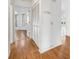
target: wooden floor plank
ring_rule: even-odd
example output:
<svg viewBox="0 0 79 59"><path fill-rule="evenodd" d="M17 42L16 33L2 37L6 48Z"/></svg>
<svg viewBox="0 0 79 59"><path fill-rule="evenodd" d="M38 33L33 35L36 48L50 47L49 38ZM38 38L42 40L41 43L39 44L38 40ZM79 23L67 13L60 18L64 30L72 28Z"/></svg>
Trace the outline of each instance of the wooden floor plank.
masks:
<svg viewBox="0 0 79 59"><path fill-rule="evenodd" d="M12 45L11 43L11 51L8 59L70 59L70 37L67 36L66 39L66 41L65 45L62 45L60 46L50 50L42 54L39 53L39 50L35 43L32 39L26 40L25 41L25 45L26 46L22 47L19 45L16 47L15 41ZM18 42L19 42L19 41L18 40Z"/></svg>

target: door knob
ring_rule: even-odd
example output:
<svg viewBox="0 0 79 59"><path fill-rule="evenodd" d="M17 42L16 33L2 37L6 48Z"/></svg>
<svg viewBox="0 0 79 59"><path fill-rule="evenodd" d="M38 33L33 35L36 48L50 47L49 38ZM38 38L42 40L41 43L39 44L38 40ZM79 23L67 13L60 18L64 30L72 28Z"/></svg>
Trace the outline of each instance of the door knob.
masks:
<svg viewBox="0 0 79 59"><path fill-rule="evenodd" d="M66 22L61 22L61 24L66 24Z"/></svg>

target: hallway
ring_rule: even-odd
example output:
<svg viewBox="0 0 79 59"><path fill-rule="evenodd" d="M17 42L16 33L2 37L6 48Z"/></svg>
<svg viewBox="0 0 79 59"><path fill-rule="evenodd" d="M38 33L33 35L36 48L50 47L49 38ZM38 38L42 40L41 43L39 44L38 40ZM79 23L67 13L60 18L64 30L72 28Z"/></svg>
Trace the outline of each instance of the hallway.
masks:
<svg viewBox="0 0 79 59"><path fill-rule="evenodd" d="M50 50L42 54L39 53L38 48L32 39L26 40L25 41L25 45L22 47L18 45L16 48L15 41L12 45L11 43L11 51L9 57L9 59L70 59L70 37L67 36L66 39L65 45L60 46ZM18 42L19 42L19 41L18 40Z"/></svg>

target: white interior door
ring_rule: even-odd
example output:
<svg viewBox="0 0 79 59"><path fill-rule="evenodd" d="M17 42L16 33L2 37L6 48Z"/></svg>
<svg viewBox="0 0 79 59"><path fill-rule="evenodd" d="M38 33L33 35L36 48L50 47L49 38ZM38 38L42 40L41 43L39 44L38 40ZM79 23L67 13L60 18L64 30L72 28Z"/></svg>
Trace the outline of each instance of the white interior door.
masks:
<svg viewBox="0 0 79 59"><path fill-rule="evenodd" d="M40 45L40 49L41 53L42 53L52 48L54 48L62 44L61 39L61 17L60 19L61 15L61 1L59 0L48 0L50 1L46 0L40 0L42 1L41 4L42 4L41 7L41 13L42 11L41 17L43 17L39 20L41 20L40 29L41 34L39 35L41 35L40 40L41 40Z"/></svg>
<svg viewBox="0 0 79 59"><path fill-rule="evenodd" d="M59 0L54 0L56 1L52 1L51 7L52 9L51 22L51 41L50 41L52 44L52 46L58 44L62 43L61 42L61 1Z"/></svg>

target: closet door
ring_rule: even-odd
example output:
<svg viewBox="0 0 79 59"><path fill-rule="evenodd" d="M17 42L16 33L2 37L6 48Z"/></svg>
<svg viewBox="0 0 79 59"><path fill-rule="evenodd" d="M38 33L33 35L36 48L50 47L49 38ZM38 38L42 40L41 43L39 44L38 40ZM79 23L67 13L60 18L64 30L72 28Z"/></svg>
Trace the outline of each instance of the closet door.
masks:
<svg viewBox="0 0 79 59"><path fill-rule="evenodd" d="M42 19L39 20L41 20L41 24L39 25L41 25L41 29L40 30L42 34L41 35L41 48L40 48L42 52L43 50L43 52L51 48L54 48L60 45L61 45L61 17L60 19L61 15L61 0L48 0L50 1L46 0L40 0L42 1L41 4L41 15Z"/></svg>
<svg viewBox="0 0 79 59"><path fill-rule="evenodd" d="M52 41L50 41L52 44L52 46L56 45L61 44L61 1L59 0L53 0L55 1L52 0L51 5L52 10L51 21L51 37Z"/></svg>
<svg viewBox="0 0 79 59"><path fill-rule="evenodd" d="M40 51L43 52L51 48L53 44L54 45L56 45L52 43L56 41L53 40L55 40L52 36L54 35L51 35L51 31L53 34L53 29L51 29L52 27L52 25L50 24L54 23L50 21L55 19L52 18L53 11L52 10L53 6L52 8L52 0L47 1L49 0L40 0L42 1L41 4L41 20L40 18L41 21L40 26L41 24L40 29L41 33L41 37L40 41L41 39L40 46ZM54 4L54 6L55 6L55 5ZM54 26L55 26L55 25L54 24ZM55 28L54 27L54 29L55 29Z"/></svg>

